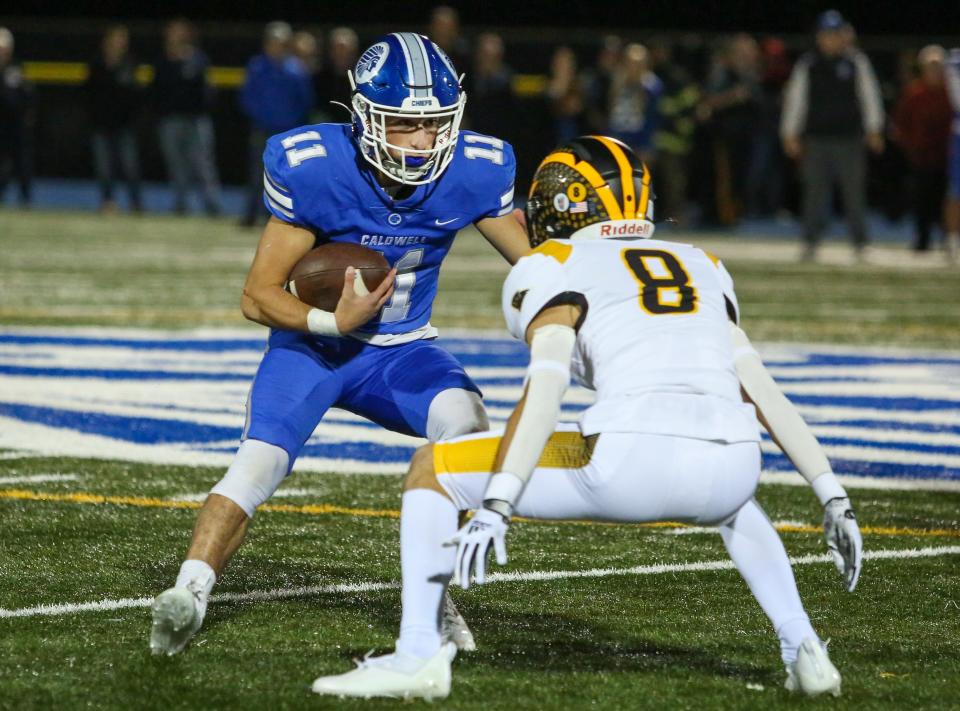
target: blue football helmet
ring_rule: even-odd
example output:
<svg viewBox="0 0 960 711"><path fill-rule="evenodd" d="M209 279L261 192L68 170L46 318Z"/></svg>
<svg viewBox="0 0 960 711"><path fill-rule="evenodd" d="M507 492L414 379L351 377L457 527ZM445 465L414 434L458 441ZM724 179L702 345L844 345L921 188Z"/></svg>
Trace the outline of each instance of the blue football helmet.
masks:
<svg viewBox="0 0 960 711"><path fill-rule="evenodd" d="M466 97L451 61L443 51L426 37L415 33L404 32L387 35L361 53L353 72L347 72L353 89L352 104L356 134L365 160L397 182L410 185L425 184L437 179L452 160L458 138ZM390 144L387 139L387 120L396 118L417 119L437 125L437 133L433 148L417 150Z"/></svg>

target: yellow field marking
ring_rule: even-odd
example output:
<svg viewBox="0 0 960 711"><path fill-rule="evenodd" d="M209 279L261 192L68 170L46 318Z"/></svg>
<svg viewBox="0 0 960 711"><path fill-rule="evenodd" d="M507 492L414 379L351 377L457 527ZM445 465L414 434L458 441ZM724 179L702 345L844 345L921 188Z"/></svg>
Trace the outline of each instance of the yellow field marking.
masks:
<svg viewBox="0 0 960 711"><path fill-rule="evenodd" d="M202 506L201 502L134 496L121 496L103 495L86 492L60 493L10 489L0 490L0 499L30 501L75 503L80 504L105 504L153 508L198 509ZM295 513L310 515L340 515L360 517L399 519L400 510L347 507L330 504L311 504L303 505L281 504L264 504L257 509L264 512ZM865 535L960 538L960 529L949 529L941 528L929 529L887 526L863 526L860 531ZM558 523L595 526L629 526L652 529L689 528L688 524L677 522L663 522L628 524L588 521L563 521L517 518L521 521L548 524ZM822 533L821 527L809 525L782 524L774 527L781 533Z"/></svg>
<svg viewBox="0 0 960 711"><path fill-rule="evenodd" d="M0 490L0 499L6 499L51 502L60 502L84 504L107 504L154 508L200 509L202 502L176 500L134 496L110 496L84 492L64 493L52 493L10 489L12 490ZM396 510L355 508L326 504L295 505L281 504L264 504L258 508L262 511L322 515L335 514L368 517L399 518L400 512Z"/></svg>

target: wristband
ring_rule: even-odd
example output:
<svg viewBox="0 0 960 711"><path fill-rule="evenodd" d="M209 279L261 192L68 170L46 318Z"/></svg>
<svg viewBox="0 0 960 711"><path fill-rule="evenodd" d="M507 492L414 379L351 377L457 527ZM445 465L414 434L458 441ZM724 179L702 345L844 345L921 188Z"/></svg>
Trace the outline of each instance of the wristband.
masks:
<svg viewBox="0 0 960 711"><path fill-rule="evenodd" d="M503 517L505 523L509 523L513 512L513 508L509 502L496 499L485 499L483 503L483 507L498 514Z"/></svg>
<svg viewBox="0 0 960 711"><path fill-rule="evenodd" d="M493 499L505 502L513 507L522 492L525 482L518 476L509 472L502 471L493 474L490 478L484 495L484 499Z"/></svg>
<svg viewBox="0 0 960 711"><path fill-rule="evenodd" d="M316 308L312 308L307 315L307 327L311 334L322 336L340 336L341 334L337 326L335 315L336 314Z"/></svg>
<svg viewBox="0 0 960 711"><path fill-rule="evenodd" d="M825 506L831 500L837 498L847 498L848 495L833 473L828 471L817 476L812 482L812 487L821 504Z"/></svg>

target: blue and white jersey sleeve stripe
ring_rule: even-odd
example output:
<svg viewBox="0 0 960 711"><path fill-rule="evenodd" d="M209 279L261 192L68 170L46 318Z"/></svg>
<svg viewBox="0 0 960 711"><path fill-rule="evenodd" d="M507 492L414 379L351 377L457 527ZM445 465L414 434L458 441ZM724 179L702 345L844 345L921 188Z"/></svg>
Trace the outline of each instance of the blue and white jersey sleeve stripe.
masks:
<svg viewBox="0 0 960 711"><path fill-rule="evenodd" d="M263 156L263 201L269 212L278 219L287 222L299 224L303 221L296 204L297 185L293 185L294 177L288 156L288 149L284 144L288 137L282 134L268 138Z"/></svg>
<svg viewBox="0 0 960 711"><path fill-rule="evenodd" d="M477 194L478 206L481 211L481 218L502 217L511 213L513 209L516 162L512 146L504 140L478 134L468 133L462 137L465 162L474 172L470 175L470 179L483 186L482 195Z"/></svg>
<svg viewBox="0 0 960 711"><path fill-rule="evenodd" d="M281 219L288 220L294 220L295 218L293 198L289 191L281 186L270 174L268 170L265 170L263 178L264 190L264 201L269 210Z"/></svg>
<svg viewBox="0 0 960 711"><path fill-rule="evenodd" d="M509 190L500 196L500 210L497 214L498 218L511 213L513 209L514 192L514 188L512 185Z"/></svg>

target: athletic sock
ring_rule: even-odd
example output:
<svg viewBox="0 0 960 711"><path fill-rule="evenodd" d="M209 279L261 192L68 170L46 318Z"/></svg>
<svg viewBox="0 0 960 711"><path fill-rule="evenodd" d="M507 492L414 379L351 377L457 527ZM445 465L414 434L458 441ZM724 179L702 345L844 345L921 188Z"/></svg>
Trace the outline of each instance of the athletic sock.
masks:
<svg viewBox="0 0 960 711"><path fill-rule="evenodd" d="M188 559L183 562L174 587L190 589L197 601L198 611L201 617L204 617L210 593L216 581L216 575L211 566L204 561L197 559Z"/></svg>
<svg viewBox="0 0 960 711"><path fill-rule="evenodd" d="M782 658L785 664L795 662L799 645L807 638L819 641L800 600L791 566L781 540L770 522L755 500L751 500L741 508L732 521L720 527L722 538L730 556L758 602L770 620L780 640Z"/></svg>
<svg viewBox="0 0 960 711"><path fill-rule="evenodd" d="M443 596L454 569L457 548L442 545L457 532L458 512L456 506L445 496L434 490L414 489L403 493L400 530L402 581L402 613L400 633L396 651L422 659L431 658L441 647L441 625Z"/></svg>

